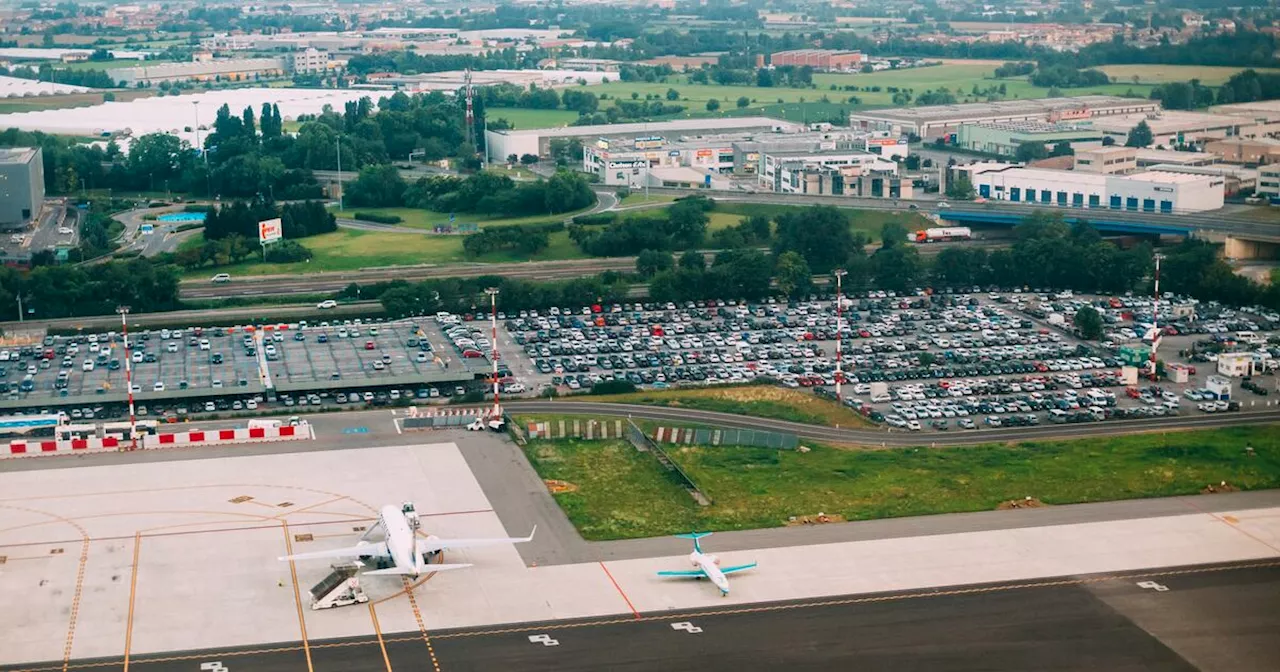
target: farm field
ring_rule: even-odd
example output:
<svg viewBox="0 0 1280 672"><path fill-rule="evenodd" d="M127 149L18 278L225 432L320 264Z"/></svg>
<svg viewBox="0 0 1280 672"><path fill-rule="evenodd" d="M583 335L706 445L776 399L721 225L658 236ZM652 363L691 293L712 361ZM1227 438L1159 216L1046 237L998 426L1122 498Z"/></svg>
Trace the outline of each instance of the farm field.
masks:
<svg viewBox="0 0 1280 672"><path fill-rule="evenodd" d="M811 452L744 447L666 446L667 452L714 503L699 508L648 454L639 453L625 441L532 440L524 449L541 478L567 481L575 488L553 496L584 537L593 540L648 537L687 531L751 529L784 526L791 516L814 516L821 511L837 519L860 520L998 509L1009 501L1032 497L1044 506L1177 495L1194 496L1208 485L1223 482L1242 491L1280 486L1280 436L1273 425L1190 432L1155 433L1065 441L1049 441L948 448L842 449L802 442ZM1256 455L1247 458L1243 446L1253 446Z"/></svg>
<svg viewBox="0 0 1280 672"><path fill-rule="evenodd" d="M1206 86L1221 86L1233 75L1245 69L1236 67L1196 66L1166 65L1106 65L1097 67L1120 84L1133 83L1135 76L1140 83L1153 84L1169 82L1182 82L1198 79ZM1262 68L1257 70L1261 73L1274 73L1280 70Z"/></svg>

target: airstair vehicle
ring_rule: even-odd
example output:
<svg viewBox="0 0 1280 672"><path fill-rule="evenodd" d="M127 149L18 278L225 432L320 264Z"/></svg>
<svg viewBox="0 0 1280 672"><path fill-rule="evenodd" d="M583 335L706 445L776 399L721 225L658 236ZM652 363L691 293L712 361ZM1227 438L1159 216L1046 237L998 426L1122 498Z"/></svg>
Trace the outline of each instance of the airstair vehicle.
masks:
<svg viewBox="0 0 1280 672"><path fill-rule="evenodd" d="M358 572L362 566L358 563L347 563L332 566L332 572L310 590L310 594L312 599L311 608L317 610L368 602L368 598L359 583Z"/></svg>

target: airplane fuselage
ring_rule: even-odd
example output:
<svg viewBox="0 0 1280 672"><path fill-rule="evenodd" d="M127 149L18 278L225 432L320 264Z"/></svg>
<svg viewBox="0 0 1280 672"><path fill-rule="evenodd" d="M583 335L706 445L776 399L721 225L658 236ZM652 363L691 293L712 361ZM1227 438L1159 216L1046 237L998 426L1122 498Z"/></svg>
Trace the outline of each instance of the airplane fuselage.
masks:
<svg viewBox="0 0 1280 672"><path fill-rule="evenodd" d="M726 596L729 591L729 584L727 578L720 569L718 565L718 560L716 556L699 552L695 550L690 554L690 560L694 566L700 568L711 582Z"/></svg>
<svg viewBox="0 0 1280 672"><path fill-rule="evenodd" d="M414 574L420 573L421 562L416 552L416 546L413 531L400 508L392 505L381 507L379 515L379 521L384 530L387 549L396 567L415 570Z"/></svg>

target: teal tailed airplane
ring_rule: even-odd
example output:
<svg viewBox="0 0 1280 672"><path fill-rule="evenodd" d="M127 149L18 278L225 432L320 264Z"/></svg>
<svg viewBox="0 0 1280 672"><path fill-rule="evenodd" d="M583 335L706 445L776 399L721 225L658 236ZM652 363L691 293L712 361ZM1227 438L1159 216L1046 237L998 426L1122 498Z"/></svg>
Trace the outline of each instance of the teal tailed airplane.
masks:
<svg viewBox="0 0 1280 672"><path fill-rule="evenodd" d="M658 576L702 579L707 578L720 590L723 596L727 596L729 592L729 587L727 575L757 567L757 563L753 562L749 564L720 568L718 556L703 553L699 540L712 534L711 532L701 533L694 533L673 535L678 538L689 539L693 541L694 550L688 558L696 569L687 571L681 570L670 570L657 572Z"/></svg>

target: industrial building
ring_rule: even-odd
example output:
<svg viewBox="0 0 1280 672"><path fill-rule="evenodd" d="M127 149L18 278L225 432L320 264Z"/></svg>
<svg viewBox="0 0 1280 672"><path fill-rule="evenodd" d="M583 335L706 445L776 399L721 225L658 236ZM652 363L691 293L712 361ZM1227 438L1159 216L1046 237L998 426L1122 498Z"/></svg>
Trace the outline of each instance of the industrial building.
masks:
<svg viewBox="0 0 1280 672"><path fill-rule="evenodd" d="M1226 115L1183 111L1158 110L1153 112L1125 113L1092 120L1092 127L1111 137L1119 144L1125 143L1131 130L1144 121L1152 131L1152 146L1168 148L1183 144L1200 143L1237 136L1251 136L1268 133L1267 125L1259 125L1251 119ZM1270 132L1280 131L1279 123Z"/></svg>
<svg viewBox="0 0 1280 672"><path fill-rule="evenodd" d="M770 64L776 67L781 66L791 66L800 67L807 66L820 71L857 71L866 60L863 54L858 51L845 51L814 49L803 49L773 53L770 58Z"/></svg>
<svg viewBox="0 0 1280 672"><path fill-rule="evenodd" d="M283 58L255 58L247 59L213 60L198 62L157 64L107 70L108 75L125 87L150 86L165 82L203 81L214 80L237 82L280 77L285 75L289 67Z"/></svg>
<svg viewBox="0 0 1280 672"><path fill-rule="evenodd" d="M900 108L855 112L850 115L850 125L864 130L884 130L903 135L913 134L923 138L936 138L955 134L963 124L988 123L1003 123L1024 121L1079 122L1118 115L1154 113L1160 110L1159 103L1154 101L1096 95L1032 100L1012 100L978 103Z"/></svg>
<svg viewBox="0 0 1280 672"><path fill-rule="evenodd" d="M587 145L603 138L629 138L656 137L663 141L668 136L681 139L691 139L704 135L712 135L729 132L780 133L793 133L802 130L803 125L765 117L741 117L736 118L690 119L661 122L648 122L498 131L485 129L487 153L491 160L499 160L512 154L519 156L531 154L543 157L549 157L551 141L557 139L577 139ZM646 147L635 147L656 153L653 149Z"/></svg>
<svg viewBox="0 0 1280 672"><path fill-rule="evenodd" d="M1250 165L1261 165L1280 161L1280 140L1266 137L1245 138L1241 137L1232 137L1205 143L1205 150L1221 155L1221 160L1227 163Z"/></svg>
<svg viewBox="0 0 1280 672"><path fill-rule="evenodd" d="M1007 122L984 122L960 125L954 145L970 150L1003 156L1014 156L1019 146L1026 143L1052 145L1062 142L1070 143L1100 141L1102 134L1086 127L1070 124L1035 121L1011 121Z"/></svg>
<svg viewBox="0 0 1280 672"><path fill-rule="evenodd" d="M1217 154L1210 152L1198 152L1171 150L1161 150L1149 148L1137 148L1136 153L1137 167L1144 168L1159 164L1196 166L1201 165L1210 165L1218 162L1221 157Z"/></svg>
<svg viewBox="0 0 1280 672"><path fill-rule="evenodd" d="M912 194L911 180L898 177L898 164L874 154L863 152L778 152L761 154L757 179L760 187L779 193L885 198L910 198Z"/></svg>
<svg viewBox="0 0 1280 672"><path fill-rule="evenodd" d="M1259 177L1258 169L1229 164L1195 165L1170 164L1156 164L1149 167L1150 171L1221 177L1223 181L1224 196L1232 196L1242 192L1248 192L1256 189Z"/></svg>
<svg viewBox="0 0 1280 672"><path fill-rule="evenodd" d="M37 148L0 148L0 229L23 229L39 217L43 204L45 192L42 149Z"/></svg>
<svg viewBox="0 0 1280 672"><path fill-rule="evenodd" d="M1224 181L1222 177L1165 172L1146 172L1129 175L1111 175L1030 168L1017 164L986 162L951 168L953 179L962 173L968 176L978 196L992 200L1050 205L1068 207L1168 213L1209 211L1222 208L1224 200Z"/></svg>
<svg viewBox="0 0 1280 672"><path fill-rule="evenodd" d="M329 70L331 57L329 53L312 48L308 48L303 50L291 52L285 55L283 60L288 71L293 74L323 73Z"/></svg>
<svg viewBox="0 0 1280 672"><path fill-rule="evenodd" d="M1254 192L1259 196L1270 199L1274 202L1280 199L1280 163L1263 165L1258 170L1258 181Z"/></svg>
<svg viewBox="0 0 1280 672"><path fill-rule="evenodd" d="M1137 148L1119 146L1099 146L1076 150L1074 156L1074 171L1104 174L1121 174L1133 172L1138 169Z"/></svg>

